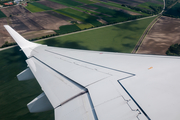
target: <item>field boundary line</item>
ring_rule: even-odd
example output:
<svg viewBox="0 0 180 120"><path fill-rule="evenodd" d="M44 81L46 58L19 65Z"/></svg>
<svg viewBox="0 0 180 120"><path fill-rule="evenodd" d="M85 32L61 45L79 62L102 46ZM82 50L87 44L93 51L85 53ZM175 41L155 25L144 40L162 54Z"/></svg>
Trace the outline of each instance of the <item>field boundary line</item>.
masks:
<svg viewBox="0 0 180 120"><path fill-rule="evenodd" d="M157 16L158 15L152 15L154 16L150 16L146 17L133 20L126 21L113 24L102 26L88 29L74 32L61 35L51 37L43 39L40 39L34 42L46 40L53 38L64 36L78 33L89 31L98 29L102 28L116 25L121 24L122 24L135 21L140 20L146 19Z"/></svg>

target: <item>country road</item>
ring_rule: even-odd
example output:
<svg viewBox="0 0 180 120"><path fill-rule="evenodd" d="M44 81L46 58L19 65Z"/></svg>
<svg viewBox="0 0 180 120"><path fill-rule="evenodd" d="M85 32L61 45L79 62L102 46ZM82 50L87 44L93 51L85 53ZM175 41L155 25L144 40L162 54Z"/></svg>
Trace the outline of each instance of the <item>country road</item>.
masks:
<svg viewBox="0 0 180 120"><path fill-rule="evenodd" d="M164 4L164 6L161 12L157 15L159 17L155 17L157 18L153 20L146 29L140 38L138 42L134 48L131 53L135 54L138 50L141 45L141 44L143 41L145 37L153 26L158 20L160 18L161 18L163 11L164 13L165 7L165 0L163 0Z"/></svg>

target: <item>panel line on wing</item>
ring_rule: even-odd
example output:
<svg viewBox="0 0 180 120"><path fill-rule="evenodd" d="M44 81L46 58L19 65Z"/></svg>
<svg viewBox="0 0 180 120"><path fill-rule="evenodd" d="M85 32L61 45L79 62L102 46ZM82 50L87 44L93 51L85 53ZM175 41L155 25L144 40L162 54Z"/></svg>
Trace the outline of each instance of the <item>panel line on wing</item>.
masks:
<svg viewBox="0 0 180 120"><path fill-rule="evenodd" d="M71 57L67 56L54 52L50 51L46 49L45 50L45 51L55 54L68 58L82 62L86 63L97 66L108 69L120 72L132 75L133 76L135 76L135 74L123 71L111 68L104 66L96 64L89 62L78 59Z"/></svg>
<svg viewBox="0 0 180 120"><path fill-rule="evenodd" d="M86 88L80 84L75 81L74 81L68 77L56 70L50 66L45 63L34 56L32 57L34 58L42 63L51 69L65 78L74 84L82 88L86 89L88 88Z"/></svg>
<svg viewBox="0 0 180 120"><path fill-rule="evenodd" d="M138 107L147 118L148 120L152 120L150 118L146 113L136 101L126 89L121 83L120 80L121 82L121 78L119 81L118 79L118 82L120 85L129 96ZM128 78L129 78L129 77L128 76Z"/></svg>

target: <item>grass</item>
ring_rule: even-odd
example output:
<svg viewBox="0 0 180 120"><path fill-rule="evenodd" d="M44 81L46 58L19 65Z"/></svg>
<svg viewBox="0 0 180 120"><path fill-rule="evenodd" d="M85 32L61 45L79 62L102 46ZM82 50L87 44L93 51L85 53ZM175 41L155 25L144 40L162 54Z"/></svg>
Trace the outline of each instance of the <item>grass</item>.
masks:
<svg viewBox="0 0 180 120"><path fill-rule="evenodd" d="M73 7L71 6L75 6L84 5L81 3L77 2L73 0L49 0L66 6Z"/></svg>
<svg viewBox="0 0 180 120"><path fill-rule="evenodd" d="M6 16L0 9L0 18L6 17Z"/></svg>
<svg viewBox="0 0 180 120"><path fill-rule="evenodd" d="M75 24L82 30L87 29L95 26L93 26L93 25L89 23L84 23L86 24Z"/></svg>
<svg viewBox="0 0 180 120"><path fill-rule="evenodd" d="M35 6L29 3L28 4L26 7L26 9L27 9L32 12L40 12L45 11L45 10Z"/></svg>
<svg viewBox="0 0 180 120"><path fill-rule="evenodd" d="M144 31L146 28L155 17L154 17L152 18L151 18L140 20L122 24L115 25L97 29L87 31L68 35L50 39L44 41L40 41L37 43L46 44L51 46L64 47L74 48L83 49L94 50L111 51L122 52L126 53L130 53L133 49L136 44Z"/></svg>
<svg viewBox="0 0 180 120"><path fill-rule="evenodd" d="M137 11L131 9L127 7L125 7L119 4L111 2L107 1L109 2L101 2L101 3L112 6L126 10L137 13L144 15L148 15L148 14Z"/></svg>
<svg viewBox="0 0 180 120"><path fill-rule="evenodd" d="M56 10L57 12L62 13L67 16L81 21L85 21L87 19L91 17L91 15L78 11L70 8L66 8L64 9Z"/></svg>
<svg viewBox="0 0 180 120"><path fill-rule="evenodd" d="M30 3L33 5L44 10L51 10L53 9L46 6L36 2L32 2L34 3Z"/></svg>
<svg viewBox="0 0 180 120"><path fill-rule="evenodd" d="M180 18L180 3L176 3L175 5L166 12L164 14L168 16L175 17L176 17Z"/></svg>
<svg viewBox="0 0 180 120"><path fill-rule="evenodd" d="M90 4L97 3L89 0L74 0L77 1L87 4Z"/></svg>
<svg viewBox="0 0 180 120"><path fill-rule="evenodd" d="M163 4L161 5L155 3L149 2L144 2L146 3L139 4L137 7L143 8L151 10L152 9L148 6L162 6L163 8Z"/></svg>
<svg viewBox="0 0 180 120"><path fill-rule="evenodd" d="M37 96L41 93L42 93L42 91L39 85L36 80L32 80L20 82L17 80L16 75L22 71L23 70L27 68L27 64L25 62L26 58L24 54L23 53L19 51L20 47L16 47L14 48L9 49L2 51L0 51L0 77L1 75L0 84L0 109L0 119L3 120L34 120L32 119L41 120L47 119L50 120L54 120L54 115L53 111L51 111L40 113L30 113L28 110L26 105Z"/></svg>
<svg viewBox="0 0 180 120"><path fill-rule="evenodd" d="M75 19L84 23L89 23L93 25L94 26L101 26L102 24L96 20L97 18L88 14L82 12L69 8L64 8L66 9L55 10L55 12L56 12L69 17Z"/></svg>
<svg viewBox="0 0 180 120"><path fill-rule="evenodd" d="M74 6L73 8L80 10L84 12L90 13L91 14L98 15L99 13L94 12L80 7Z"/></svg>
<svg viewBox="0 0 180 120"><path fill-rule="evenodd" d="M75 25L63 25L65 26L61 26L59 29L61 30L55 30L56 33L62 34L69 33L77 31L80 31L81 29Z"/></svg>
<svg viewBox="0 0 180 120"><path fill-rule="evenodd" d="M103 20L107 21L108 23L112 23L125 21L129 19L129 18L133 16L130 15L120 11L114 10L100 6L93 4L90 5L94 7L97 9L93 11L96 11L102 13L97 16L101 16Z"/></svg>

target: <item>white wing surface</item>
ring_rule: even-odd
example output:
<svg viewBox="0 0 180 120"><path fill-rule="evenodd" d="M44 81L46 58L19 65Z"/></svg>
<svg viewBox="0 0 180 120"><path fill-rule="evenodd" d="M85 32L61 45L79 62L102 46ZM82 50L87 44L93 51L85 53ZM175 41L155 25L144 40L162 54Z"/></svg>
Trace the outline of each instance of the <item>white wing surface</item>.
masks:
<svg viewBox="0 0 180 120"><path fill-rule="evenodd" d="M58 120L122 120L151 120L149 119L158 120L179 120L180 118L179 110L180 106L179 102L180 100L180 81L179 77L180 65L180 61L179 57L159 56L150 55L130 54L116 53L92 51L50 47L29 42L23 38L10 27L5 25L5 27L25 53L28 58L26 61L29 67L29 68L19 74L19 78L23 78L27 76L35 77L42 88L44 93L39 96L29 103L28 107L31 112L38 112L51 109L55 109L55 119Z"/></svg>

